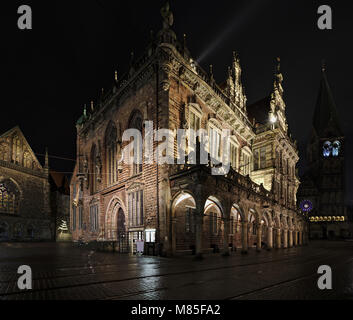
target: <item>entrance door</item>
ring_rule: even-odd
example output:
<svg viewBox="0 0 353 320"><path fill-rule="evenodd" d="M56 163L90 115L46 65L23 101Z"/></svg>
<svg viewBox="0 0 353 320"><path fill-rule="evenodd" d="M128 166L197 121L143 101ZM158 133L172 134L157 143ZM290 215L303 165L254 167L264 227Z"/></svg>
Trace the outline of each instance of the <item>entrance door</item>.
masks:
<svg viewBox="0 0 353 320"><path fill-rule="evenodd" d="M123 208L119 208L117 222L117 238L118 252L123 253L127 253L128 251L128 236L126 232L125 217L125 215L122 209Z"/></svg>

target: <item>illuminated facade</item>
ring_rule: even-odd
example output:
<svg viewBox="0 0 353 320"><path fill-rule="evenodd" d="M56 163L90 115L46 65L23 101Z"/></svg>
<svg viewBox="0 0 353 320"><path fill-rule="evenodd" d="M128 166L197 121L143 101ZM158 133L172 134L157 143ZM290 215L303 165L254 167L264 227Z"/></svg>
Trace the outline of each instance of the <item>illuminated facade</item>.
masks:
<svg viewBox="0 0 353 320"><path fill-rule="evenodd" d="M314 113L312 135L307 147L307 152L308 168L302 179L302 183L299 189L298 196L299 203L306 202L310 204L310 210L303 209L307 212L310 223L310 236L313 238L329 238L346 237L349 235L349 231L345 201L345 152L344 147L345 139L339 123L335 104L327 78L324 66L322 72L322 77L317 102Z"/></svg>
<svg viewBox="0 0 353 320"><path fill-rule="evenodd" d="M48 179L49 174L48 170L47 161L45 167L42 167L19 128L15 127L0 136L0 241L21 241L52 240L52 225L50 205L50 187Z"/></svg>
<svg viewBox="0 0 353 320"><path fill-rule="evenodd" d="M161 254L171 254L192 251L199 255L208 250L228 252L229 247L247 252L248 248L285 248L306 243L307 231L302 215L297 212L296 194L299 183L296 173L296 165L298 159L296 144L288 134L282 83L283 79L278 60L271 96L249 107L241 81L241 69L239 57L235 53L224 85L217 85L211 70L207 74L192 58L185 42L179 43L175 34L171 28L173 17L168 5L162 9L163 27L149 45L141 58L133 61L127 75L115 81L112 90L105 94L96 105L86 110L77 123L77 161L71 184L71 226L74 241L114 241L117 252L136 252L136 242L141 239L145 241L147 250L150 245L155 245ZM123 132L130 128L140 129L145 140L149 133L143 123L148 120L153 121L154 129L168 129L175 132L179 129L206 129L211 140L205 148L222 158L224 147L220 138L222 129L230 129L230 172L222 176L211 175L212 164L190 164L158 165L154 162L130 165L119 162L124 148L128 143L122 140ZM177 141L169 141L168 149L177 150ZM153 152L157 147L159 142L153 142Z"/></svg>

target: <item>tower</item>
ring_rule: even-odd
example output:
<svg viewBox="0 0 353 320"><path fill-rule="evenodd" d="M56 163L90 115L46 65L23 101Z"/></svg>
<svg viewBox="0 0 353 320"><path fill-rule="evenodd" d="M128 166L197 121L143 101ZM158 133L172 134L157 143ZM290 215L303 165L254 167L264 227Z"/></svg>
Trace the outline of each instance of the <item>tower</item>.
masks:
<svg viewBox="0 0 353 320"><path fill-rule="evenodd" d="M327 78L325 65L323 65L319 91L313 117L311 138L307 146L307 153L308 169L302 180L303 182L298 195L302 203L307 201L312 209L309 214L311 233L311 237L316 238L324 238L345 237L347 232L345 201L345 171L344 135L341 128L338 117L335 102Z"/></svg>

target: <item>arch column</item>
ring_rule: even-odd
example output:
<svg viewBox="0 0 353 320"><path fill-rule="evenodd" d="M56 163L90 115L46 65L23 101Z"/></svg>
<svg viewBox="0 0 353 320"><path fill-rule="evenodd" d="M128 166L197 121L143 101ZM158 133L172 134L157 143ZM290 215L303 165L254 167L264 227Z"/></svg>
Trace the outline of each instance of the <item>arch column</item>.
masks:
<svg viewBox="0 0 353 320"><path fill-rule="evenodd" d="M256 247L257 251L261 251L262 245L261 247L262 239L262 226L260 222L257 226L257 245Z"/></svg>
<svg viewBox="0 0 353 320"><path fill-rule="evenodd" d="M283 239L284 237L283 241L284 239L283 243L284 241L283 246L283 248L288 248L288 230L287 229L283 230L284 234L282 235L284 235Z"/></svg>
<svg viewBox="0 0 353 320"><path fill-rule="evenodd" d="M268 245L267 243L268 250L271 250L273 247L273 229L272 227L268 227L268 233L267 237Z"/></svg>
<svg viewBox="0 0 353 320"><path fill-rule="evenodd" d="M277 249L281 248L281 229L279 228L277 228L276 233L276 247Z"/></svg>
<svg viewBox="0 0 353 320"><path fill-rule="evenodd" d="M289 230L289 248L293 247L293 231L291 230Z"/></svg>
<svg viewBox="0 0 353 320"><path fill-rule="evenodd" d="M240 251L244 254L246 254L248 250L248 222L242 222L242 251Z"/></svg>
<svg viewBox="0 0 353 320"><path fill-rule="evenodd" d="M195 250L196 258L198 259L202 259L202 239L203 219L203 215L204 215L203 211L199 206L195 212L195 223L196 221L195 230Z"/></svg>
<svg viewBox="0 0 353 320"><path fill-rule="evenodd" d="M229 242L228 244L229 238L229 233L230 219L228 216L227 218L223 218L224 225L223 236L223 255L225 256L229 256Z"/></svg>

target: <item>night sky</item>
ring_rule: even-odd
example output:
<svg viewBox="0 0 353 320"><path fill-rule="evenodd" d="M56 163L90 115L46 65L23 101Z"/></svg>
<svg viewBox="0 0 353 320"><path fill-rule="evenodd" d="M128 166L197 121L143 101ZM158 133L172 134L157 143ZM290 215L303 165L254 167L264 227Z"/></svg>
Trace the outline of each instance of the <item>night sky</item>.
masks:
<svg viewBox="0 0 353 320"><path fill-rule="evenodd" d="M158 31L161 27L160 9L165 1L107 1L103 0L67 1L8 1L1 2L0 15L1 51L0 55L1 87L1 111L0 134L19 124L33 149L39 155L44 153L45 147L49 148L51 167L57 171L71 172L74 166L76 134L75 123L82 113L83 105L97 98L102 87L108 89L112 84L115 70L122 74L127 71L131 50L139 57L148 42L151 30ZM224 82L227 72L227 66L231 64L233 50L239 52L243 71L243 80L249 104L267 96L272 88L275 57L280 56L284 83L287 116L290 130L299 143L302 170L305 146L311 132L312 117L319 87L322 59L326 60L327 74L336 103L342 128L346 136L347 198L353 204L352 162L353 156L351 145L353 134L353 90L352 86L353 64L352 34L353 28L353 11L348 1L266 1L262 0L230 1L179 0L171 2L175 22L173 27L180 40L186 32L188 46L193 56L206 71L212 63L217 82ZM33 30L20 31L17 27L17 8L22 4L31 5L33 12ZM318 8L322 4L330 5L333 11L333 30L322 31L317 28Z"/></svg>

